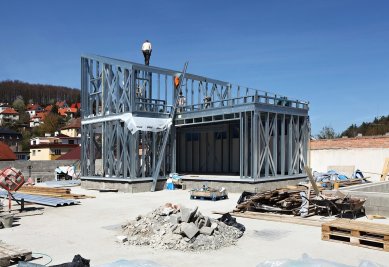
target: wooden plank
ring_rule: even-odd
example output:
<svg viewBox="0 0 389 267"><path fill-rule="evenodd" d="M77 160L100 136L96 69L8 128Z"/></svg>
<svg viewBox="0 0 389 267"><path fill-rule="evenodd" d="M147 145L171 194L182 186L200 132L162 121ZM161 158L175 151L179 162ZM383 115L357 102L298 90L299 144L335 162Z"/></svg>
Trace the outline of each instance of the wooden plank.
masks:
<svg viewBox="0 0 389 267"><path fill-rule="evenodd" d="M253 212L249 212L247 211L243 213L239 212L230 212L231 215L237 217L247 218L260 220L273 221L278 222L295 224L311 226L320 227L324 223L320 220L316 220L311 218L306 218L298 217L290 215L284 215L267 213ZM213 212L216 214L224 214L226 213L218 212Z"/></svg>
<svg viewBox="0 0 389 267"><path fill-rule="evenodd" d="M382 173L380 177L380 181L386 181L387 177L389 173L389 158L386 158L385 161L383 168L383 169Z"/></svg>
<svg viewBox="0 0 389 267"><path fill-rule="evenodd" d="M20 260L27 261L32 259L32 252L18 247L7 244L3 242L0 242L0 267L4 267L9 266L12 262L16 262Z"/></svg>

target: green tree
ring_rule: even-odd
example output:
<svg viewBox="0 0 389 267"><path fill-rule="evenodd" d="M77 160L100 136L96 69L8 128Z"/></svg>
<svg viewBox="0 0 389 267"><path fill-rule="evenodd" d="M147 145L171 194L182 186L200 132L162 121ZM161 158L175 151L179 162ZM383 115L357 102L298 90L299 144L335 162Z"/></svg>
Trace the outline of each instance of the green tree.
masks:
<svg viewBox="0 0 389 267"><path fill-rule="evenodd" d="M317 136L318 139L333 139L338 137L339 136L331 126L324 126L320 132Z"/></svg>
<svg viewBox="0 0 389 267"><path fill-rule="evenodd" d="M28 151L30 148L30 143L31 133L28 131L23 131L22 134L22 139L21 143L22 151Z"/></svg>
<svg viewBox="0 0 389 267"><path fill-rule="evenodd" d="M51 113L56 114L58 114L58 106L54 104L52 107L51 112Z"/></svg>
<svg viewBox="0 0 389 267"><path fill-rule="evenodd" d="M28 112L20 112L19 115L19 119L17 123L19 125L25 124L29 124L30 118L30 116Z"/></svg>
<svg viewBox="0 0 389 267"><path fill-rule="evenodd" d="M34 134L37 134L42 135L46 133L50 133L53 134L54 132L59 130L63 123L62 117L57 114L52 113L48 113L45 118L43 122L44 123L39 126L35 128L37 128L34 132Z"/></svg>
<svg viewBox="0 0 389 267"><path fill-rule="evenodd" d="M12 105L13 108L19 112L24 112L26 109L25 103L22 97L20 96L18 96L15 100Z"/></svg>

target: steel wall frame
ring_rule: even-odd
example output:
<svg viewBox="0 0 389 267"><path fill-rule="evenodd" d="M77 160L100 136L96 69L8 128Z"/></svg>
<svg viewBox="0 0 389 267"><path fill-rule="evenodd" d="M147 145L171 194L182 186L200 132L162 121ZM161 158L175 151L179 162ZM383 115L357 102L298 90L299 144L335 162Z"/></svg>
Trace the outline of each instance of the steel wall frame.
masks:
<svg viewBox="0 0 389 267"><path fill-rule="evenodd" d="M219 123L230 120L238 120L240 125L240 177L257 180L266 177L279 177L292 176L304 173L304 167L307 161L307 150L310 131L307 102L293 100L245 87L233 85L229 83L192 74L186 74L181 90L187 98L187 104L178 115L174 123L165 155L158 155L163 133L136 132L133 136L119 120L114 118L115 114L131 113L135 116L160 117L169 117L178 92L174 88L174 79L180 72L105 57L84 55L81 60L82 127L81 125L82 154L81 168L83 177L102 177L116 179L127 179L146 178L152 175L157 160L160 156L165 157L160 175L176 171L176 150L180 149L176 143L176 127L202 123ZM203 96L211 96L211 103L204 103Z"/></svg>

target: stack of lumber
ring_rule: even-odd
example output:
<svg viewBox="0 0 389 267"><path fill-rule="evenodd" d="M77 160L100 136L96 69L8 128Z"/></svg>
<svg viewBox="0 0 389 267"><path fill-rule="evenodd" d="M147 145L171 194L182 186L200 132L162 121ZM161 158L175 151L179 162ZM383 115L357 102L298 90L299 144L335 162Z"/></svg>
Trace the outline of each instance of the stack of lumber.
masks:
<svg viewBox="0 0 389 267"><path fill-rule="evenodd" d="M296 186L294 187L290 187L272 190L256 193L243 192L234 211L234 212L255 211L268 211L280 213L293 214L297 214L301 206L302 202L302 198L299 193L303 191L307 192L307 196L311 201L316 195L312 189L309 193L307 187L303 186Z"/></svg>
<svg viewBox="0 0 389 267"><path fill-rule="evenodd" d="M18 191L18 192L26 194L43 196L60 198L67 199L77 199L94 198L91 196L89 196L81 194L73 194L71 193L71 189L67 188L51 188L47 187L27 186L22 186Z"/></svg>
<svg viewBox="0 0 389 267"><path fill-rule="evenodd" d="M354 221L343 219L339 219L326 223L322 224L322 240L329 241L344 243L351 245L386 251L389 252L389 226L384 224L370 223L371 222Z"/></svg>

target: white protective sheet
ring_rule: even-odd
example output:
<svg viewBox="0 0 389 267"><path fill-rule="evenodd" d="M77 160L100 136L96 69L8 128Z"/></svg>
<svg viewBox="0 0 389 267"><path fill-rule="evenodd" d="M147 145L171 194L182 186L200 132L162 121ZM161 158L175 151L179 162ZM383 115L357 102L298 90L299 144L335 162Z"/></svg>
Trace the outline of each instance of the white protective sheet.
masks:
<svg viewBox="0 0 389 267"><path fill-rule="evenodd" d="M125 123L125 126L129 129L132 134L135 134L138 130L145 131L158 132L163 131L169 127L172 123L172 118L160 118L138 117L133 116L131 113L125 113L127 114L116 115L100 118L95 118L86 121L82 121L83 126L84 125L115 120L120 120Z"/></svg>

